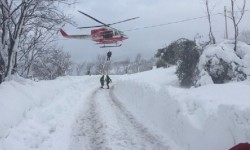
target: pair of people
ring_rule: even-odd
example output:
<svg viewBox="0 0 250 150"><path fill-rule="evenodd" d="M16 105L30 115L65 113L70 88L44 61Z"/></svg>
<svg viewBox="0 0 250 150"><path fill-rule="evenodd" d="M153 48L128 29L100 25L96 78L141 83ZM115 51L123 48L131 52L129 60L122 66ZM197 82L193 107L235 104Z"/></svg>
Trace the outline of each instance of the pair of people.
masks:
<svg viewBox="0 0 250 150"><path fill-rule="evenodd" d="M106 81L107 89L109 89L109 83L113 82L112 81L111 78L107 75L106 74L106 79L104 75L102 75L102 77L100 79L101 84L101 88L103 88L104 84L105 80ZM105 78L105 79L104 80L104 78Z"/></svg>

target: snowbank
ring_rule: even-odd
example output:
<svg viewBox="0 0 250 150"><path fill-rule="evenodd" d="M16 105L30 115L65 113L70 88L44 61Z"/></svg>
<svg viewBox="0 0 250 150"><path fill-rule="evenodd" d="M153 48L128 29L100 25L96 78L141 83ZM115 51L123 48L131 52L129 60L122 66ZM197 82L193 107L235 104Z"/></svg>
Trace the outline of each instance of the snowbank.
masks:
<svg viewBox="0 0 250 150"><path fill-rule="evenodd" d="M67 150L70 144L71 140L72 125L80 110L80 109L84 109L84 101L91 92L88 86L96 87L94 85L88 84L89 77L64 77L51 81L43 81L37 82L21 79L23 80L5 82L0 85L0 115L1 113L0 122L0 150L15 150L18 148L19 150L38 149L38 150L53 149Z"/></svg>
<svg viewBox="0 0 250 150"><path fill-rule="evenodd" d="M141 73L143 74L132 75L120 79L115 86L114 92L116 96L136 117L140 122L144 122L147 127L156 130L156 132L161 133L167 138L171 139L185 150L212 150L210 149L223 150L228 149L237 143L242 142L246 142L250 140L250 126L249 122L250 118L250 106L249 99L250 83L246 81L244 82L219 85L209 85L197 88L183 89L176 86L177 80L174 76L175 68L170 68L168 69L162 69ZM153 73L157 78L152 77ZM168 83L174 83L172 85Z"/></svg>
<svg viewBox="0 0 250 150"><path fill-rule="evenodd" d="M37 94L39 90L36 86L34 86L35 83L29 80L21 79L19 77L19 80L15 81L14 80L7 82L2 83L2 85L0 85L0 96L1 94L0 101L0 115L1 113L0 122L0 138L6 137L8 133L10 128L14 126L21 121L26 114L32 107L37 106L40 104L42 99Z"/></svg>
<svg viewBox="0 0 250 150"><path fill-rule="evenodd" d="M161 87L166 85L179 86L178 77L174 73L176 70L176 66L173 66L167 69L161 68L152 70L139 73L135 74L127 75L120 76L121 80L128 80L133 81L139 83L145 83L148 84L149 82L152 87L156 89L162 88Z"/></svg>

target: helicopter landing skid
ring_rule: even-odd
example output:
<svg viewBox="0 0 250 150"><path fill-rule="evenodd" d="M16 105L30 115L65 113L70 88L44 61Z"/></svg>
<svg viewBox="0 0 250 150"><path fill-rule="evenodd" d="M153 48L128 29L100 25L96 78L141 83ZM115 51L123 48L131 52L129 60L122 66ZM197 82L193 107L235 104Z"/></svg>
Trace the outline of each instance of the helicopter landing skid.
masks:
<svg viewBox="0 0 250 150"><path fill-rule="evenodd" d="M119 45L108 46L104 46L106 45L99 47L102 48L106 48L115 47L119 47L123 44L119 44Z"/></svg>

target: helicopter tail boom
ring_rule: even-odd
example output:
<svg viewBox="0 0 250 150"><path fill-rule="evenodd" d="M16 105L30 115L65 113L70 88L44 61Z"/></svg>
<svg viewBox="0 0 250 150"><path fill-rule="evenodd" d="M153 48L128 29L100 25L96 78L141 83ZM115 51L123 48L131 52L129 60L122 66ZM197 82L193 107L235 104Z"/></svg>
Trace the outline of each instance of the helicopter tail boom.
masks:
<svg viewBox="0 0 250 150"><path fill-rule="evenodd" d="M61 33L63 37L67 38L78 39L90 39L93 37L90 35L68 35L64 30L60 29L60 33Z"/></svg>
<svg viewBox="0 0 250 150"><path fill-rule="evenodd" d="M64 30L60 29L60 33L61 33L63 37L68 37L68 35Z"/></svg>

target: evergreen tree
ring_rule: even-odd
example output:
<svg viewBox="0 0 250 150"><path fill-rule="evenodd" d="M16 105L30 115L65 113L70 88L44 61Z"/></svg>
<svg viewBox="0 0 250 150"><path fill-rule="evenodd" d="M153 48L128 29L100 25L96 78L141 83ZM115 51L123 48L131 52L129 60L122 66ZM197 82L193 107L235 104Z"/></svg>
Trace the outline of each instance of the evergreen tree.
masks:
<svg viewBox="0 0 250 150"><path fill-rule="evenodd" d="M176 73L180 81L181 86L189 87L193 85L194 76L194 72L197 64L199 60L200 54L199 50L194 41L187 40L182 42L179 45L179 47L181 47L183 51L180 54L179 61Z"/></svg>
<svg viewBox="0 0 250 150"><path fill-rule="evenodd" d="M183 53L185 46L182 44L190 40L183 38L182 38L173 42L169 45L161 50L160 48L155 56L155 57L159 58L157 62L156 61L157 67L167 67L173 65L177 65L177 63L180 59L180 55Z"/></svg>

